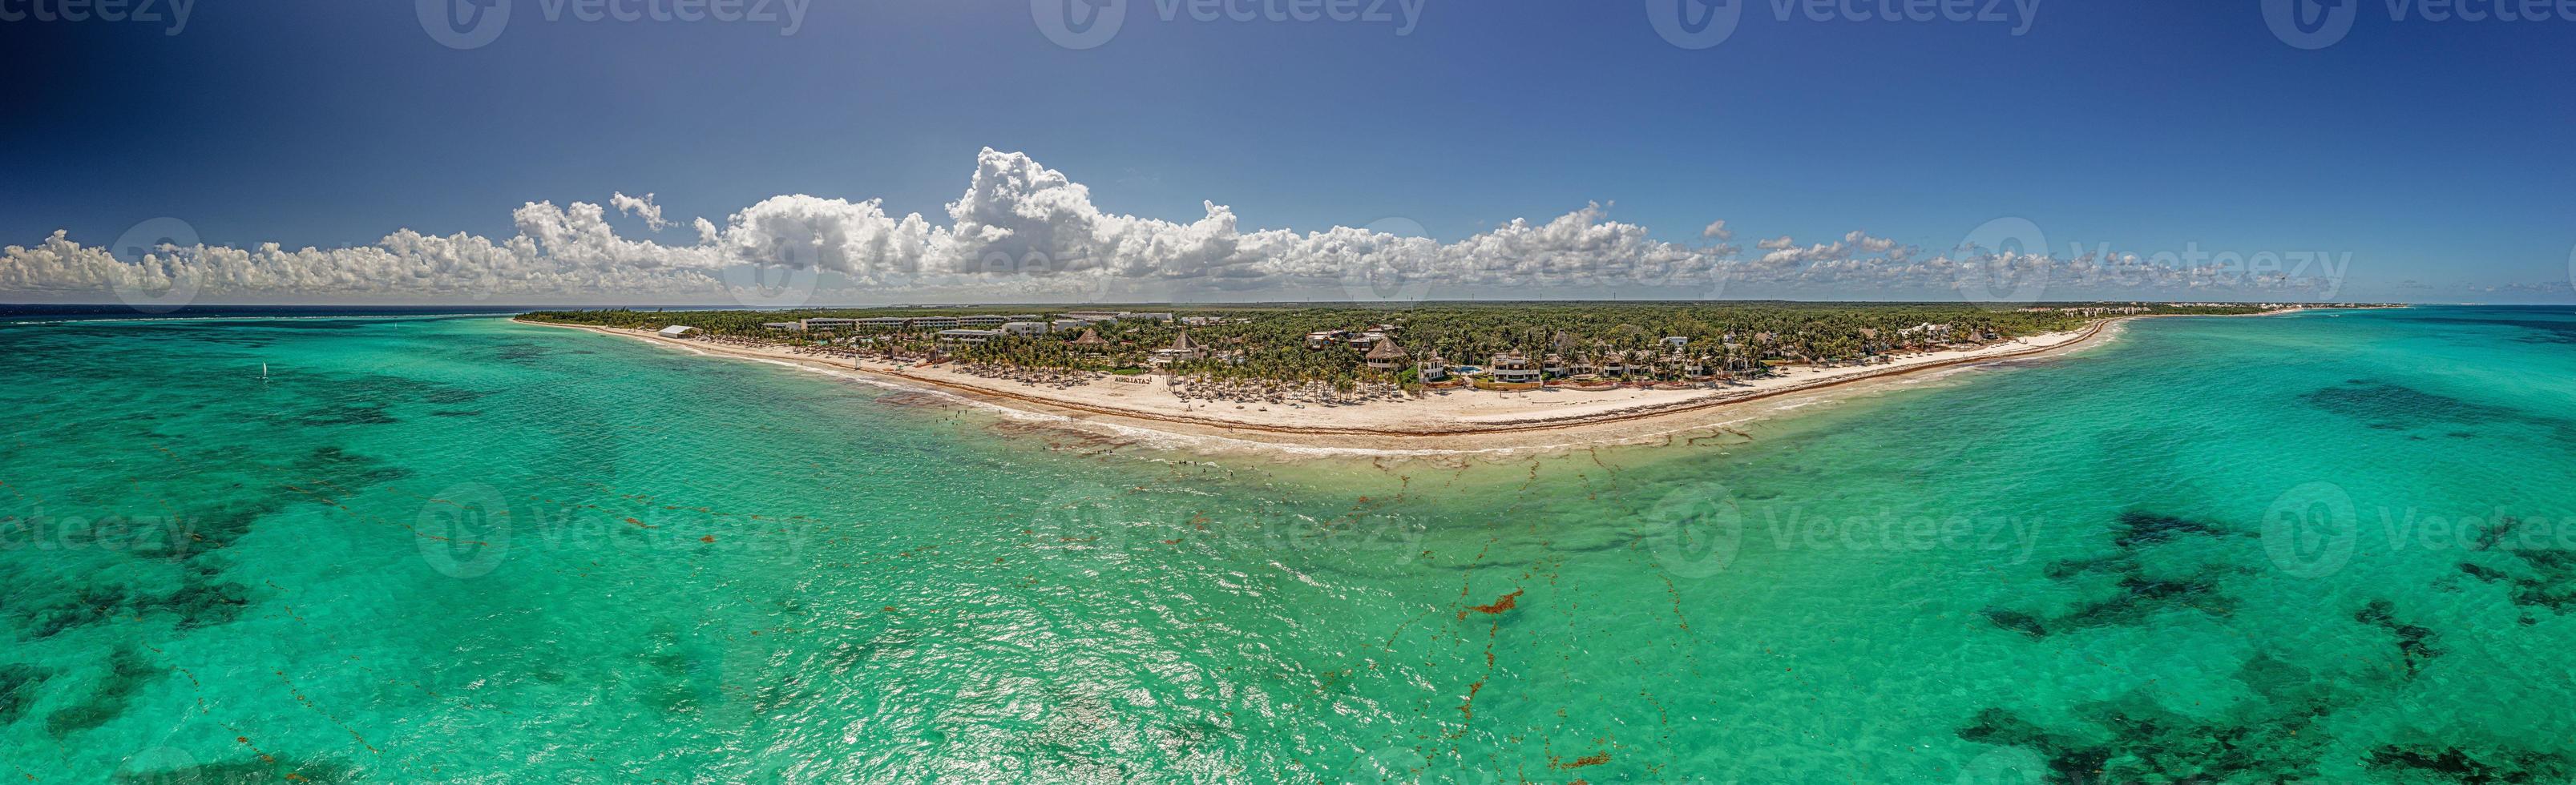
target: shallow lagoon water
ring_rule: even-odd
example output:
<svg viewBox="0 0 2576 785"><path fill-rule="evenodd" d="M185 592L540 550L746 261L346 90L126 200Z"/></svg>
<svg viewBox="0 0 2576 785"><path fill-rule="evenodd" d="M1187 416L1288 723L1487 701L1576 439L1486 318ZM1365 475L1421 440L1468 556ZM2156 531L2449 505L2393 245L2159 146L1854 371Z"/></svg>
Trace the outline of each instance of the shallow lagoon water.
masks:
<svg viewBox="0 0 2576 785"><path fill-rule="evenodd" d="M421 781L1627 781L2567 781L2576 776L2568 612L2576 603L2576 314L2563 309L2422 309L2142 320L2105 348L1835 400L1701 446L1578 452L1451 468L1420 462L1214 460L1055 433L930 398L758 363L697 357L620 338L477 318L57 322L0 327L9 430L0 450L0 775L42 782Z"/></svg>

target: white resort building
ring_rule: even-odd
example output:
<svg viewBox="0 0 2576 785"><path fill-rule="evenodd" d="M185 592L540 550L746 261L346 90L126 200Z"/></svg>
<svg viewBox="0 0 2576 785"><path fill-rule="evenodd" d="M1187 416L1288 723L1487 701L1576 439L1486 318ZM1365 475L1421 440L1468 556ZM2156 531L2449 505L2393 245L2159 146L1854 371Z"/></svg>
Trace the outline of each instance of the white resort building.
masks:
<svg viewBox="0 0 2576 785"><path fill-rule="evenodd" d="M968 329L951 329L939 331L936 335L937 341L970 344L981 344L1005 333L1000 330Z"/></svg>
<svg viewBox="0 0 2576 785"><path fill-rule="evenodd" d="M1541 380L1541 372L1537 364L1518 352L1494 355L1489 371L1494 381L1504 383L1534 383Z"/></svg>

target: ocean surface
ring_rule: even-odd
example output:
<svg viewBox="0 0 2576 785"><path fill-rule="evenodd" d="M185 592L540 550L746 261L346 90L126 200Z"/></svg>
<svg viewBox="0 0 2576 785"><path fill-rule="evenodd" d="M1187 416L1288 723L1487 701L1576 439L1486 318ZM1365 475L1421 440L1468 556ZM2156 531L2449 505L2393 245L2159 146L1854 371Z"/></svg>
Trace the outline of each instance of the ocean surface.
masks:
<svg viewBox="0 0 2576 785"><path fill-rule="evenodd" d="M2576 310L2429 307L2133 322L2110 344L2063 358L1992 366L1828 400L1697 443L1444 465L1354 458L1282 460L1126 443L833 376L478 316L86 320L55 315L0 327L0 780L16 782L1618 782L2570 782L2576 764Z"/></svg>

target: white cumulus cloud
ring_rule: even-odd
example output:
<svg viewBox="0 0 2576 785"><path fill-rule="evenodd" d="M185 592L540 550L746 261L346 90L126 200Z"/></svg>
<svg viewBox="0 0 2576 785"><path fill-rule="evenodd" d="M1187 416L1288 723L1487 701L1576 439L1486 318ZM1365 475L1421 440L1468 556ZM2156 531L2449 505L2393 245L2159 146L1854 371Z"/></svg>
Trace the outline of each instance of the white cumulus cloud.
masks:
<svg viewBox="0 0 2576 785"><path fill-rule="evenodd" d="M2137 286L2191 285L2213 272L2143 262L2133 255L2027 256L1960 249L1927 258L1915 247L1855 230L1832 242L1801 245L1787 235L1758 241L1759 258L1741 259L1726 220L1702 227L1697 245L1658 240L1644 226L1612 220L1598 202L1545 220L1515 219L1453 242L1343 226L1315 230L1243 229L1232 208L1210 201L1199 218L1183 222L1105 212L1093 202L1088 187L1019 153L984 149L965 188L938 222L919 214L890 215L880 201L797 195L769 197L718 220L692 217L693 243L622 237L609 223L611 212L640 219L656 233L674 224L651 195L613 194L602 204L532 202L513 211L513 235L496 238L399 230L370 245L335 248L168 246L119 256L58 231L33 245L0 250L0 293L82 296L130 286L155 291L183 285L213 299L501 299L514 302L631 301L722 303L743 271L785 269L818 281L813 302L1062 297L1077 299L1143 292L1183 299L1190 294L1315 292L1361 296L1354 284L1411 286L1424 297L1475 290L1540 297L1608 290L1697 298L1725 283L1847 296L1890 296L1951 290L1975 264Z"/></svg>

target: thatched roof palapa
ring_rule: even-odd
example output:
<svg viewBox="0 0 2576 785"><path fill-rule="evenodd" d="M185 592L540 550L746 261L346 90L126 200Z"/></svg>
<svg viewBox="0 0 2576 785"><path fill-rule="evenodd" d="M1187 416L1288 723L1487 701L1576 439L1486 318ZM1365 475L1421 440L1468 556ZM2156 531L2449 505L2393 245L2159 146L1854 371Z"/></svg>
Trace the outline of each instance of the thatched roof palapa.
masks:
<svg viewBox="0 0 2576 785"><path fill-rule="evenodd" d="M1376 342L1364 356L1365 360L1398 360L1405 359L1408 355L1398 346L1392 338L1385 338Z"/></svg>

